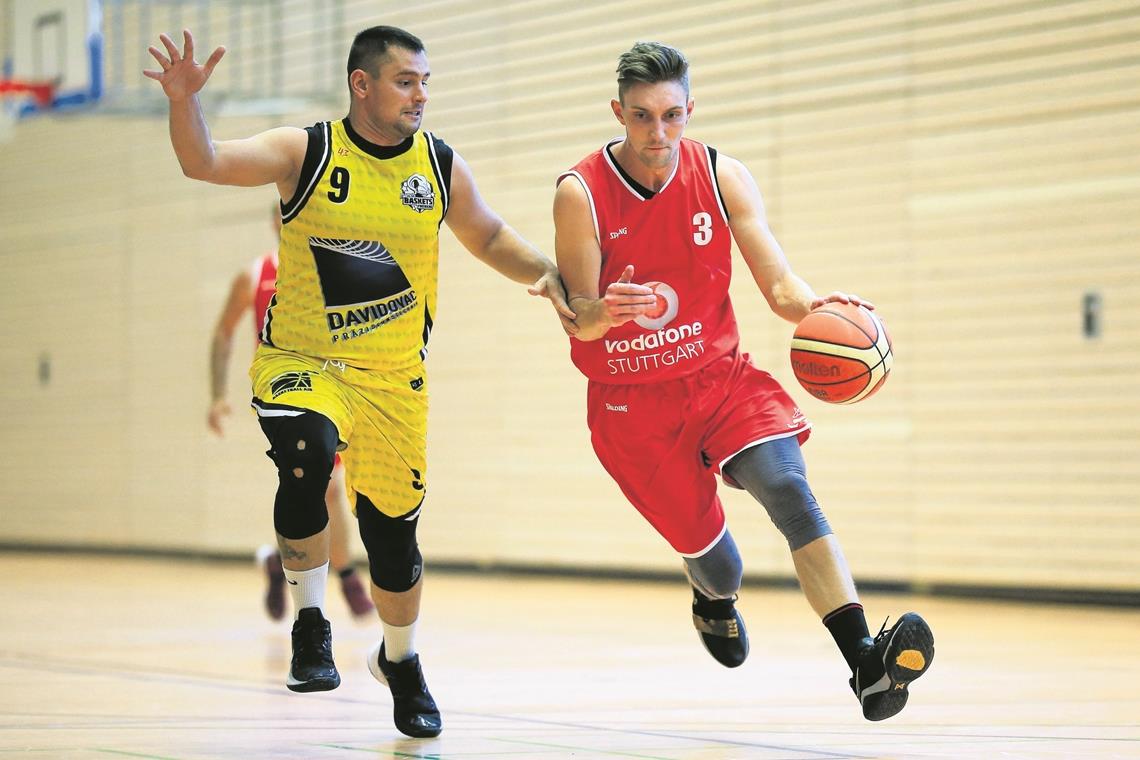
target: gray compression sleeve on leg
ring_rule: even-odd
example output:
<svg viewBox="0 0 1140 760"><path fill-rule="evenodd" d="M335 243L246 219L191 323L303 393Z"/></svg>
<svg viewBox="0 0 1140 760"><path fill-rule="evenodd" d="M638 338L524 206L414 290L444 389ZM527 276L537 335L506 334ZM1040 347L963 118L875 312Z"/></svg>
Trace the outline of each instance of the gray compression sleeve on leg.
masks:
<svg viewBox="0 0 1140 760"><path fill-rule="evenodd" d="M686 573L692 585L702 594L709 599L727 599L736 594L741 584L743 568L740 554L730 532L726 529L720 540L700 557L684 557Z"/></svg>
<svg viewBox="0 0 1140 760"><path fill-rule="evenodd" d="M832 533L829 525L809 487L806 477L806 468L798 442L793 436L769 441L749 448L734 457L724 468L725 473L742 486L764 506L773 522L785 537L792 552L821 537Z"/></svg>

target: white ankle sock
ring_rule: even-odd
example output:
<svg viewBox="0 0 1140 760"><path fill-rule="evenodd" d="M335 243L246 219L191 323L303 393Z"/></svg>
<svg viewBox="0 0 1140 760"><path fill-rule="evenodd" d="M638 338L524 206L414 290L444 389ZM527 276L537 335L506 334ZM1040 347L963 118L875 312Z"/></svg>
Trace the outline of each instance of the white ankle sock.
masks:
<svg viewBox="0 0 1140 760"><path fill-rule="evenodd" d="M329 563L305 571L295 571L287 568L283 568L294 604L294 619L296 620L301 609L312 607L316 607L320 609L322 616L325 616L324 599Z"/></svg>
<svg viewBox="0 0 1140 760"><path fill-rule="evenodd" d="M416 653L414 642L416 622L403 626L394 626L382 622L384 641L385 658L390 662L396 663L412 658Z"/></svg>

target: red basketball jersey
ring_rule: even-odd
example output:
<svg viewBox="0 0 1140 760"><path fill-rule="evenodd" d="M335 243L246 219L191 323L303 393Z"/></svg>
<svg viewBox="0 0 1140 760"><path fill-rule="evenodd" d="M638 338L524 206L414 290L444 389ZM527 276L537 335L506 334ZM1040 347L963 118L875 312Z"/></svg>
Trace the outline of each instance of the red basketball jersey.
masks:
<svg viewBox="0 0 1140 760"><path fill-rule="evenodd" d="M557 181L572 177L582 184L588 196L602 256L599 287L601 293L620 276L627 264L635 266L634 281L654 288L658 295L658 310L614 328L597 341L570 340L572 361L589 379L609 384L641 384L685 376L738 349L739 332L728 294L731 272L731 234L716 178L716 150L685 137L679 145L677 167L661 189L655 193L640 185L621 169L611 151L616 140L586 157Z"/></svg>
<svg viewBox="0 0 1140 760"><path fill-rule="evenodd" d="M253 265L253 316L256 336L260 344L261 337L265 322L267 309L276 291L276 278L278 266L278 252L274 250L256 260Z"/></svg>

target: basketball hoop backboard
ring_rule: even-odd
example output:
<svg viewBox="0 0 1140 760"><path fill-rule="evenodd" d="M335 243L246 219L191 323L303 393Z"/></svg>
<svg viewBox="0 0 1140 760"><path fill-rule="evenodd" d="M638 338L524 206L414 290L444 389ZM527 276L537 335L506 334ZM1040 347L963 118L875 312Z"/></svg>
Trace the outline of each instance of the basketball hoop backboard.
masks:
<svg viewBox="0 0 1140 760"><path fill-rule="evenodd" d="M3 78L18 81L50 84L55 91L50 107L56 109L92 104L102 95L102 60L101 3L97 0L11 0L9 25L12 41L10 57L4 61ZM36 104L28 104L28 113L36 111Z"/></svg>

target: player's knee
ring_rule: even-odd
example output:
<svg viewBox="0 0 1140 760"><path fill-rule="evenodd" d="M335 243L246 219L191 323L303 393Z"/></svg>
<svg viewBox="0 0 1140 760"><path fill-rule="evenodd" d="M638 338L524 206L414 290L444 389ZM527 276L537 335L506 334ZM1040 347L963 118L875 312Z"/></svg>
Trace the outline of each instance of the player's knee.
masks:
<svg viewBox="0 0 1140 760"><path fill-rule="evenodd" d="M726 530L720 540L708 551L698 557L684 557L687 574L693 586L702 594L711 599L722 599L731 597L739 591L742 582L743 564L737 547L730 533Z"/></svg>
<svg viewBox="0 0 1140 760"><path fill-rule="evenodd" d="M321 488L323 494L332 470L339 439L336 427L326 416L313 412L306 412L294 417L261 418L260 422L271 447L267 453L276 464L283 484L292 482Z"/></svg>
<svg viewBox="0 0 1140 760"><path fill-rule="evenodd" d="M802 458L795 440L785 440L758 445L737 456L728 466L728 474L751 493L765 508L770 518L786 539L791 550L794 551L823 536L831 533L831 529L808 484Z"/></svg>
<svg viewBox="0 0 1140 760"><path fill-rule="evenodd" d="M328 524L328 514L325 497L338 442L338 432L332 422L322 415L310 411L294 417L261 418L261 425L270 444L268 454L278 467L279 485L274 507L274 524L278 533L289 539L303 539L319 533Z"/></svg>
<svg viewBox="0 0 1140 760"><path fill-rule="evenodd" d="M690 561L686 558L686 563L690 568L689 577L692 584L701 594L710 599L727 599L735 595L740 590L742 579L742 566L735 571L720 573L711 573L693 570Z"/></svg>
<svg viewBox="0 0 1140 760"><path fill-rule="evenodd" d="M416 537L416 530L418 523L418 508L408 515L395 518L383 515L364 494L358 494L356 510L360 535L368 556L370 576L374 584L383 590L394 593L409 591L419 579L422 572L423 562Z"/></svg>
<svg viewBox="0 0 1140 760"><path fill-rule="evenodd" d="M759 498L773 522L787 540L790 549L794 551L811 542L831 532L829 525L812 492L803 472L783 472L773 477L761 487Z"/></svg>

